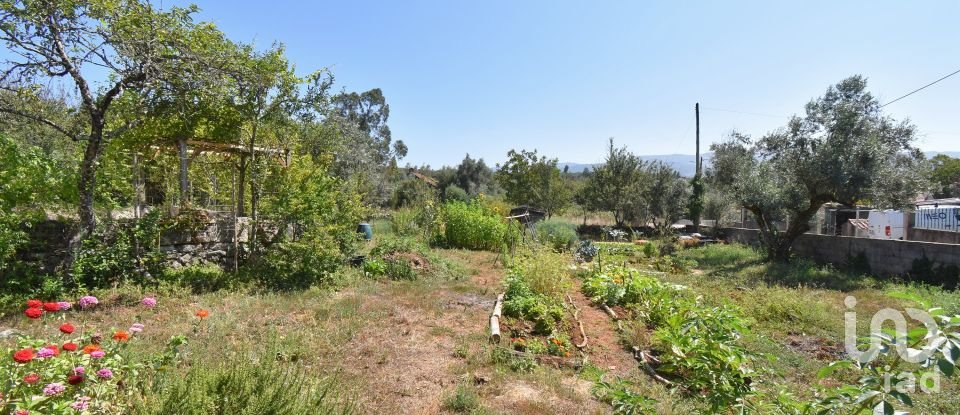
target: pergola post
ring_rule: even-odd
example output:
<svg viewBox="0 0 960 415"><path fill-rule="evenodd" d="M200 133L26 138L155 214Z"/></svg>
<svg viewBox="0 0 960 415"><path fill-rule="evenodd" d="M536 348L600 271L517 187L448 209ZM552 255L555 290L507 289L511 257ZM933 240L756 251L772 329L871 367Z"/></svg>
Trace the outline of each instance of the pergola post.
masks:
<svg viewBox="0 0 960 415"><path fill-rule="evenodd" d="M177 142L179 157L180 206L183 207L189 204L188 195L188 168L187 147L186 138L179 138Z"/></svg>

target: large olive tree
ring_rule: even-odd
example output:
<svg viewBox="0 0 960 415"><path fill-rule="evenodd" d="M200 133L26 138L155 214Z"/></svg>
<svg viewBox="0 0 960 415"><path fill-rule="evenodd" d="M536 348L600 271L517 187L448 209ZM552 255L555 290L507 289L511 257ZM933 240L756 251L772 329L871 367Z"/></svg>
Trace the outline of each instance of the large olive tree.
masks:
<svg viewBox="0 0 960 415"><path fill-rule="evenodd" d="M712 172L715 184L753 214L759 226L761 238L770 260L789 261L792 246L796 238L810 229L810 221L823 204L830 202L891 208L905 206L926 186L923 170L924 157L915 146L915 127L907 121L897 121L883 114L878 100L868 92L866 80L860 76L852 76L827 89L824 95L807 103L804 116L794 116L786 126L757 139L735 133L726 141L710 146L714 152ZM777 222L787 222L782 231Z"/></svg>

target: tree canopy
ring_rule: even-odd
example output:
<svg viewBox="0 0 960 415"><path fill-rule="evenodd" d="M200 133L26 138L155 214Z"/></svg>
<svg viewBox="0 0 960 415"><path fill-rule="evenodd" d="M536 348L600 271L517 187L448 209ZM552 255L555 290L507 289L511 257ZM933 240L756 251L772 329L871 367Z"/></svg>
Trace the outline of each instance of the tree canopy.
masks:
<svg viewBox="0 0 960 415"><path fill-rule="evenodd" d="M561 176L561 172L557 167L558 159L550 159L545 156L538 156L537 151L522 150L519 152L511 150L507 153L508 159L502 166L498 166L498 170L495 175L497 181L506 193L506 199L512 203L533 206L544 209L551 215L561 214L569 205L572 199L572 195L570 189Z"/></svg>
<svg viewBox="0 0 960 415"><path fill-rule="evenodd" d="M914 145L916 139L914 126L907 121L897 121L883 114L878 100L866 90L867 82L862 76L852 76L828 88L824 95L809 102L804 115L793 117L786 126L757 139L736 132L725 141L712 146L714 183L755 216L770 259L788 260L793 240L810 229L810 221L824 203L834 202L850 205L868 205L880 208L894 208L906 205L926 188L923 168L924 158ZM777 224L786 221L786 228L782 231Z"/></svg>

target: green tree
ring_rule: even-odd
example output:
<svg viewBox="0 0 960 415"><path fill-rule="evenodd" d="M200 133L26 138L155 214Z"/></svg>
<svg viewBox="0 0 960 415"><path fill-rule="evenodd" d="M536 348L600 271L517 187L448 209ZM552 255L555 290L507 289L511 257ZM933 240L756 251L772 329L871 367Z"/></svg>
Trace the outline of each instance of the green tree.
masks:
<svg viewBox="0 0 960 415"><path fill-rule="evenodd" d="M827 89L826 94L807 103L805 116L794 116L786 126L757 140L735 133L727 141L713 145L713 175L718 186L754 215L760 228L761 239L766 248L768 259L788 262L796 238L810 229L810 221L825 202L835 202L851 205L866 204L878 207L896 208L907 204L928 185L924 177L923 156L913 145L916 139L914 126L906 122L899 122L883 114L879 102L866 89L866 79L854 75ZM788 222L784 231L777 226L780 221Z"/></svg>
<svg viewBox="0 0 960 415"><path fill-rule="evenodd" d="M663 162L657 161L647 165L645 169L642 196L643 211L654 225L655 229L662 234L667 232L670 226L682 218L687 211L687 202L690 194L687 181L682 178L678 172Z"/></svg>
<svg viewBox="0 0 960 415"><path fill-rule="evenodd" d="M395 183L388 179L393 176L398 161L406 156L408 150L406 144L401 140L394 140L390 129L387 123L390 111L384 95L378 87L362 93L351 92L337 94L331 98L331 108L323 122L324 126L323 144L334 156L333 172L338 176L354 184L365 196L365 200L370 203L385 204L393 192L392 187Z"/></svg>
<svg viewBox="0 0 960 415"><path fill-rule="evenodd" d="M46 125L69 139L85 142L78 182L79 202L78 211L82 229L75 241L92 232L96 225L94 202L98 167L106 141L127 129L135 120L119 120L111 118L113 102L126 92L147 90L154 80L166 76L164 69L171 67L171 61L185 60L194 31L209 29L209 25L196 25L191 17L197 8L172 8L167 11L156 10L149 2L133 1L80 0L56 2L20 0L0 2L0 39L11 53L2 70L0 88L15 93L0 102L0 111ZM78 110L85 116L84 128L77 129L47 117L38 103L39 92L45 85L65 78L77 96ZM95 82L104 72L108 75L105 82Z"/></svg>
<svg viewBox="0 0 960 415"><path fill-rule="evenodd" d="M498 183L506 192L506 199L512 203L529 205L544 209L549 216L560 214L568 207L572 200L572 194L570 186L564 181L557 166L557 159L549 159L545 156L538 156L536 150L532 151L521 150L519 153L511 149L508 153L508 159L503 166L499 166L495 176Z"/></svg>
<svg viewBox="0 0 960 415"><path fill-rule="evenodd" d="M469 196L474 196L480 193L491 193L495 185L493 175L493 170L487 166L483 159L472 159L468 153L457 167L453 179L453 184L466 192Z"/></svg>
<svg viewBox="0 0 960 415"><path fill-rule="evenodd" d="M617 226L623 226L628 217L635 216L640 207L645 164L639 157L628 151L626 147L616 148L612 139L610 139L608 153L604 163L588 173L586 185L579 195L578 200L585 208L595 211L607 211L612 212Z"/></svg>
<svg viewBox="0 0 960 415"><path fill-rule="evenodd" d="M934 192L934 196L938 198L960 197L960 159L947 156L947 155L940 154L935 156L931 159L932 169L932 177L935 187Z"/></svg>

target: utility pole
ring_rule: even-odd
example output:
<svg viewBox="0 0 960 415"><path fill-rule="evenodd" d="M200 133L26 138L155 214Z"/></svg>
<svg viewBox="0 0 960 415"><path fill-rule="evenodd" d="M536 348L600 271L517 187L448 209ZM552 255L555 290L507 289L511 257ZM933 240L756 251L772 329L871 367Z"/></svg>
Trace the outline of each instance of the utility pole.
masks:
<svg viewBox="0 0 960 415"><path fill-rule="evenodd" d="M691 209L694 214L692 220L695 232L700 232L700 216L703 204L703 187L701 173L702 163L700 153L700 130L699 107L699 103L695 103L696 138L695 165L694 189L693 202L699 205L696 209Z"/></svg>
<svg viewBox="0 0 960 415"><path fill-rule="evenodd" d="M701 167L702 165L700 155L700 130L699 107L699 103L696 103L695 106L696 131L696 154L695 152L696 173L695 174L698 179L701 175ZM699 220L699 218L696 219Z"/></svg>

